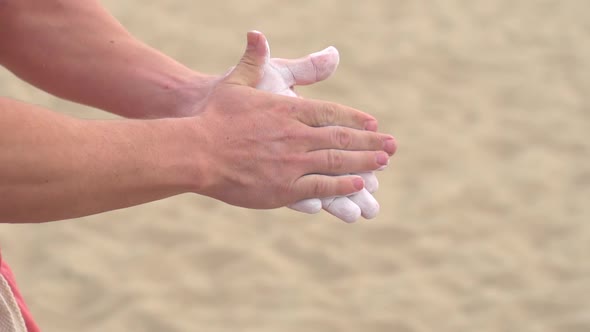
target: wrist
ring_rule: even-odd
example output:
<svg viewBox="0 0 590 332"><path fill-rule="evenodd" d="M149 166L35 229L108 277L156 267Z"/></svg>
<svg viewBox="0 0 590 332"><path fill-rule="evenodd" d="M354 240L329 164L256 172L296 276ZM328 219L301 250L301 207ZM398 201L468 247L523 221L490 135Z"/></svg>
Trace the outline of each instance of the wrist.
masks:
<svg viewBox="0 0 590 332"><path fill-rule="evenodd" d="M220 78L220 76L208 75L192 71L190 73L177 76L171 79L169 83L163 83L163 89L169 89L168 97L170 106L167 110L163 117L189 117L198 114L204 105L209 94Z"/></svg>
<svg viewBox="0 0 590 332"><path fill-rule="evenodd" d="M155 145L156 155L162 156L157 158L155 168L160 175L157 177L165 181L162 184L167 186L177 194L196 192L202 183L204 178L203 173L204 168L201 162L207 158L200 158L201 154L201 147L200 132L197 131L194 118L186 117L181 118L168 118L152 120L146 122L154 124L150 130L153 134L151 142Z"/></svg>
<svg viewBox="0 0 590 332"><path fill-rule="evenodd" d="M119 184L125 187L134 188L142 195L152 195L157 199L195 191L195 187L202 181L200 160L199 156L200 152L198 133L193 124L194 118L168 118L145 120L131 120L83 121L82 132L91 133L88 143L98 150L100 146L104 146L105 155L103 159L97 158L97 162L107 173L111 172L116 173L119 178Z"/></svg>
<svg viewBox="0 0 590 332"><path fill-rule="evenodd" d="M173 125L165 124L165 129L174 140L167 143L165 149L169 159L172 163L171 173L175 173L173 180L177 189L184 193L190 193L203 194L211 183L210 157L209 153L207 135L197 117L188 117L156 120L165 123L172 123ZM165 164L162 169L166 169Z"/></svg>

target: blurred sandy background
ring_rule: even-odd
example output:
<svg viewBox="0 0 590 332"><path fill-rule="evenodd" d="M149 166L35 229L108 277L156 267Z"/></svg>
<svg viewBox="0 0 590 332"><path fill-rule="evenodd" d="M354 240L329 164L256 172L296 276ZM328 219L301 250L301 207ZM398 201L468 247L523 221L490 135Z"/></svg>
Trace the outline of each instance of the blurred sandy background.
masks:
<svg viewBox="0 0 590 332"><path fill-rule="evenodd" d="M273 1L110 0L103 3L139 38L194 68L210 73L221 73L240 59L246 30L255 28L267 33L275 56L296 57L333 44L341 50L341 68L330 81L301 90L307 96L337 101L373 113L380 121L380 130L395 134L401 145L390 169L380 174L382 212L376 220L347 225L326 214L311 217L288 210L253 211L231 207L203 197L182 196L134 208L72 221L32 226L1 225L0 239L5 257L13 267L29 305L44 331L568 331L590 331L590 28L590 2L582 0L462 1ZM102 113L57 100L28 86L4 71L0 72L0 93L82 117L105 117Z"/></svg>

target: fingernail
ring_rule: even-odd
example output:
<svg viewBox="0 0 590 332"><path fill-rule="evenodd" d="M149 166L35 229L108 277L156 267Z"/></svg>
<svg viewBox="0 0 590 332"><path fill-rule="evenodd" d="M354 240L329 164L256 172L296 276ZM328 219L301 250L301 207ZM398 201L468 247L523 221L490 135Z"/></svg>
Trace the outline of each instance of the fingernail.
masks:
<svg viewBox="0 0 590 332"><path fill-rule="evenodd" d="M394 154L397 148L396 143L393 137L388 137L384 142L383 147L384 151L385 151L390 155Z"/></svg>
<svg viewBox="0 0 590 332"><path fill-rule="evenodd" d="M356 178L353 180L353 184L356 190L360 191L361 190L364 188L364 181L363 179L359 177L360 178Z"/></svg>
<svg viewBox="0 0 590 332"><path fill-rule="evenodd" d="M386 153L382 152L378 152L376 155L376 162L380 165L387 165L389 161L389 157Z"/></svg>
<svg viewBox="0 0 590 332"><path fill-rule="evenodd" d="M377 131L378 127L377 121L373 120L369 120L365 122L365 124L364 129L370 131Z"/></svg>
<svg viewBox="0 0 590 332"><path fill-rule="evenodd" d="M248 45L246 46L250 49L256 49L258 42L260 38L261 34L259 31L255 30L252 30L248 32L247 37Z"/></svg>

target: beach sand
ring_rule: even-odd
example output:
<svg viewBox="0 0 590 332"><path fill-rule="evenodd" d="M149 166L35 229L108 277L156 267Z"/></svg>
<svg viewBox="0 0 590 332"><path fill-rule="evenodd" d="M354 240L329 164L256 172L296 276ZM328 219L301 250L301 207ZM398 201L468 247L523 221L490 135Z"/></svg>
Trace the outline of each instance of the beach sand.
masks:
<svg viewBox="0 0 590 332"><path fill-rule="evenodd" d="M413 1L273 1L108 0L103 3L139 38L193 68L209 73L222 73L242 56L246 30L257 29L267 33L275 57L296 57L334 45L342 52L339 71L329 81L298 90L308 97L331 100L364 110L379 118L381 130L396 135L400 148L386 171L379 173L381 212L377 219L347 225L325 213L309 216L288 210L256 211L232 207L205 197L185 195L141 206L76 220L39 225L0 225L0 240L4 257L13 267L30 308L44 331L440 331L590 331L590 139L590 41L590 2L581 0ZM35 103L75 116L91 118L108 117L103 113L59 100L37 90L0 71L0 90L3 95Z"/></svg>

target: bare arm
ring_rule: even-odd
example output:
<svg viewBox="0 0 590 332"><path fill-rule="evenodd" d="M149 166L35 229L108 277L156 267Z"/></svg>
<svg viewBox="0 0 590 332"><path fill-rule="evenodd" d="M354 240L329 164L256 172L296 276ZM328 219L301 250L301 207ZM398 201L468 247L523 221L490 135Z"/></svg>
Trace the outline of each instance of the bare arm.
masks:
<svg viewBox="0 0 590 332"><path fill-rule="evenodd" d="M187 125L180 119L89 121L71 118L34 106L0 97L0 222L42 222L76 217L136 205L193 190L199 181L196 175L200 168L195 154L186 153L188 145L196 147L195 140L191 138Z"/></svg>
<svg viewBox="0 0 590 332"><path fill-rule="evenodd" d="M252 208L277 208L306 198L348 195L363 189L363 180L357 176L332 177L328 175L345 174L377 169L387 161L391 136L363 130L375 120L367 114L336 104L273 95L252 88L260 79L264 62L264 49L261 37L249 33L247 50L239 65L207 96L202 112L193 117L147 120L129 120L93 121L73 119L43 109L0 97L0 222L42 222L77 217L139 204L186 192L202 194L234 205Z"/></svg>
<svg viewBox="0 0 590 332"><path fill-rule="evenodd" d="M62 98L92 106L127 117L138 118L158 118L194 114L195 103L206 95L216 77L204 75L191 70L174 60L136 39L95 0L0 0L0 63L23 79L42 89Z"/></svg>
<svg viewBox="0 0 590 332"><path fill-rule="evenodd" d="M134 39L95 0L0 0L0 62L22 78L60 97L86 104L128 117L159 117L197 115L191 118L152 120L85 121L53 114L39 108L4 99L0 99L0 222L41 222L81 216L143 203L188 191L209 196L231 204L253 208L276 208L305 198L348 195L363 188L363 180L357 176L332 177L328 176L373 170L384 164L394 149L391 136L364 131L376 129L376 119L366 114L337 104L274 96L253 89L261 78L264 53L256 35L250 33L248 49L241 62L231 75L222 79L197 74Z"/></svg>

